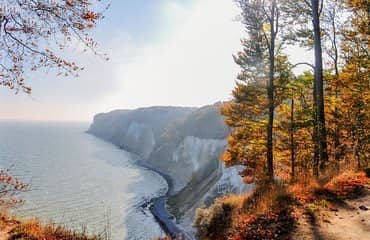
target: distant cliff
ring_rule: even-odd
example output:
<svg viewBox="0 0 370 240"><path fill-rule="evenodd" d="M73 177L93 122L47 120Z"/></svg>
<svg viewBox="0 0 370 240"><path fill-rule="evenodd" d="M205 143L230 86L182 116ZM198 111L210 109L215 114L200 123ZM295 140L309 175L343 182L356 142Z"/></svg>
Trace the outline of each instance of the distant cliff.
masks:
<svg viewBox="0 0 370 240"><path fill-rule="evenodd" d="M190 220L194 213L195 208L224 192L238 191L245 186L238 180L231 180L237 176L235 168L225 170L219 159L221 154L225 150L228 131L223 118L219 112L219 103L199 108L167 107L152 107L133 110L119 110L96 115L87 133L92 134L140 156L142 163L169 176L171 180L171 189L169 203L171 210L182 224L183 222L185 227L190 229Z"/></svg>

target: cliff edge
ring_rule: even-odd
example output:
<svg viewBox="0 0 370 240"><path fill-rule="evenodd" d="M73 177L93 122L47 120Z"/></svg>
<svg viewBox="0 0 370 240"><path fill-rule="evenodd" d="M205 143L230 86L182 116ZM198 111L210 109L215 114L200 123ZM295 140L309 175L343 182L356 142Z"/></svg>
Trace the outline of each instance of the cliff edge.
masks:
<svg viewBox="0 0 370 240"><path fill-rule="evenodd" d="M199 108L175 107L152 107L133 110L118 110L107 113L97 114L87 132L114 144L127 151L137 154L141 158L140 163L166 175L170 180L170 188L168 204L171 212L175 215L177 220L186 231L192 231L191 223L196 207L210 203L215 197L228 192L239 192L244 190L246 186L239 181L235 168L225 169L219 159L221 154L225 150L228 131L223 118L219 113L220 103Z"/></svg>

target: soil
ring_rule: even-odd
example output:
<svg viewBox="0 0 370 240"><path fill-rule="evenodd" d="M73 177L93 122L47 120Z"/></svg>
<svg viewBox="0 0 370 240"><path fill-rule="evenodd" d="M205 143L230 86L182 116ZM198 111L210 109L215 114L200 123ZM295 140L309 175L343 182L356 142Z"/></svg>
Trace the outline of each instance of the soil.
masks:
<svg viewBox="0 0 370 240"><path fill-rule="evenodd" d="M370 186L366 186L363 195L355 199L348 199L337 203L333 203L328 207L321 209L312 214L303 214L298 220L297 227L291 235L291 239L314 240L370 240Z"/></svg>

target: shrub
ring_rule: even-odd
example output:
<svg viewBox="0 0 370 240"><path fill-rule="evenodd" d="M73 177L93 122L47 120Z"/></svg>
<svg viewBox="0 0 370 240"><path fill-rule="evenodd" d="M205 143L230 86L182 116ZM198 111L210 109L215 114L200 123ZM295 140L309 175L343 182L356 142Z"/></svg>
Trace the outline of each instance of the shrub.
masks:
<svg viewBox="0 0 370 240"><path fill-rule="evenodd" d="M231 213L233 208L231 204L225 203L221 201L217 201L217 202L208 208L201 209L197 209L194 222L194 225L197 229L197 236L201 239L210 239L214 240L219 239L224 239L228 228L230 227L231 219Z"/></svg>

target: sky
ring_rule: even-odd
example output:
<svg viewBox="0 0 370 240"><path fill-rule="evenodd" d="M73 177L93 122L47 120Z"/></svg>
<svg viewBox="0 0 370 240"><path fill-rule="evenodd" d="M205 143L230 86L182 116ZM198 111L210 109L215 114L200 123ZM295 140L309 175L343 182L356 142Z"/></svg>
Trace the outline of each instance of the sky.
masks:
<svg viewBox="0 0 370 240"><path fill-rule="evenodd" d="M97 40L100 52L108 54L110 60L106 61L89 53L82 53L76 45L65 54L76 59L77 63L85 68L77 78L69 77L57 77L49 72L40 72L34 75L27 75L27 79L33 90L31 96L21 93L17 94L5 88L0 88L0 119L59 121L91 121L95 114L120 109L132 109L157 105L166 106L200 106L230 99L238 69L231 56L241 49L240 41L245 35L242 24L234 19L240 12L233 0L112 0L111 7L104 13L105 17L91 34ZM294 48L290 50L294 60L299 61L299 58L310 58L306 52Z"/></svg>

